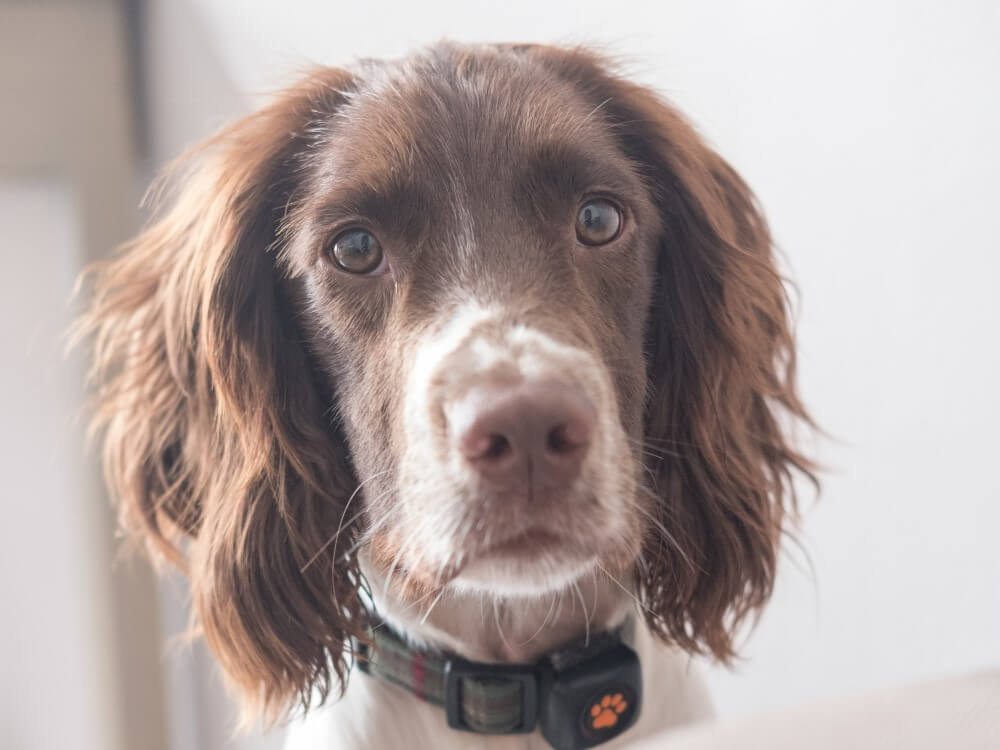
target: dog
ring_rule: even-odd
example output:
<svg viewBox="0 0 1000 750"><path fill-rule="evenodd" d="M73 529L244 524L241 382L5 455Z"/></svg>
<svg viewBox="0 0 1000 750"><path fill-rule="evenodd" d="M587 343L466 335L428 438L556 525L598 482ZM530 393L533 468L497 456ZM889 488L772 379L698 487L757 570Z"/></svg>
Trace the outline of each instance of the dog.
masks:
<svg viewBox="0 0 1000 750"><path fill-rule="evenodd" d="M739 628L758 612L772 592L780 538L797 516L793 476L815 477L812 463L791 441L789 426L811 420L797 393L789 303L765 220L748 186L673 107L590 50L536 45L440 44L403 59L316 69L267 105L194 149L172 173L170 199L147 229L94 271L93 295L80 330L93 341L96 425L102 436L105 474L125 526L159 559L177 564L190 579L194 617L249 720L293 718L288 748L617 747L711 713L692 655L732 660Z"/></svg>

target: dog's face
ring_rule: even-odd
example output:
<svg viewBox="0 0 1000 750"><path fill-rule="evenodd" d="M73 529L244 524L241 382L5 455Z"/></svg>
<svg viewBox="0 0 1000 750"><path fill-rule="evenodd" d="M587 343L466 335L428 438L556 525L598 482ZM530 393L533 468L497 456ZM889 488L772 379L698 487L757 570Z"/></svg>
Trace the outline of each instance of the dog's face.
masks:
<svg viewBox="0 0 1000 750"><path fill-rule="evenodd" d="M371 564L392 575L406 595L446 583L494 593L534 593L564 586L597 562L619 574L639 555L642 505L649 514L650 498L637 490L646 368L642 349L661 228L649 189L592 100L573 85L514 55L456 61L448 57L381 67L361 81L318 140L287 250L297 270L294 290L312 353L334 396L362 488L356 502L367 504Z"/></svg>
<svg viewBox="0 0 1000 750"><path fill-rule="evenodd" d="M345 671L344 642L364 631L367 615L359 593L365 574L377 574L400 597L414 599L445 587L495 596L530 596L569 585L586 572L630 577L652 632L687 649L729 658L734 628L769 597L793 470L810 470L779 429L783 415L807 419L795 393L792 337L766 225L742 180L656 95L617 77L586 51L527 46L439 47L405 61L317 71L268 107L231 127L196 152L171 210L99 272L95 301L83 324L95 337L107 474L129 525L187 570L205 636L249 704L273 715Z"/></svg>

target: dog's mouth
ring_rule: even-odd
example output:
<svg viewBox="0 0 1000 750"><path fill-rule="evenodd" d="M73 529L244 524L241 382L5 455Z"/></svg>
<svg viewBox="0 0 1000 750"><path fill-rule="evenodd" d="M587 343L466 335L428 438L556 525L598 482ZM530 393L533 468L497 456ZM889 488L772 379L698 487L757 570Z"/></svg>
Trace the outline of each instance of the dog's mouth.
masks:
<svg viewBox="0 0 1000 750"><path fill-rule="evenodd" d="M568 531L543 522L526 525L469 545L456 568L453 578L460 586L510 593L542 592L560 587L579 576L600 552L602 546L596 538L590 545Z"/></svg>
<svg viewBox="0 0 1000 750"><path fill-rule="evenodd" d="M505 537L498 541L489 543L478 551L477 557L502 557L507 558L514 557L527 561L544 555L562 546L565 540L563 536L544 528L530 528Z"/></svg>

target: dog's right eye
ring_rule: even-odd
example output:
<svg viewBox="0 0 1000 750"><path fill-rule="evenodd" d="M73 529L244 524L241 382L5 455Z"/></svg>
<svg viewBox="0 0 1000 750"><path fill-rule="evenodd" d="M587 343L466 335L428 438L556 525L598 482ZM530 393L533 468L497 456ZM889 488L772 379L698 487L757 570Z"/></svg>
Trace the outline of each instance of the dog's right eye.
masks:
<svg viewBox="0 0 1000 750"><path fill-rule="evenodd" d="M607 244L617 237L623 222L622 213L618 206L606 199L596 198L587 201L580 207L576 222L576 232L578 241L585 245L594 246Z"/></svg>
<svg viewBox="0 0 1000 750"><path fill-rule="evenodd" d="M346 272L354 274L370 274L377 270L382 265L383 253L380 243L371 233L363 229L354 228L345 231L336 237L332 246L331 254L336 265Z"/></svg>

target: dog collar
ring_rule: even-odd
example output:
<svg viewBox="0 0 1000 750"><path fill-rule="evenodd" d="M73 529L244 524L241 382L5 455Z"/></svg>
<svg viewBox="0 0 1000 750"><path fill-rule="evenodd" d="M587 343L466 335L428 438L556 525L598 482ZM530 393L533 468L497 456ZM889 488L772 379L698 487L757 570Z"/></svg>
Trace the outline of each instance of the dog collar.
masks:
<svg viewBox="0 0 1000 750"><path fill-rule="evenodd" d="M637 720L641 706L641 669L637 654L622 641L632 622L628 619L622 627L551 651L533 664L497 664L472 661L412 647L383 623L372 628L369 644L356 643L360 670L405 688L422 700L444 708L449 727L481 734L508 734L533 732L537 727L554 750L575 750L592 747L621 735Z"/></svg>

